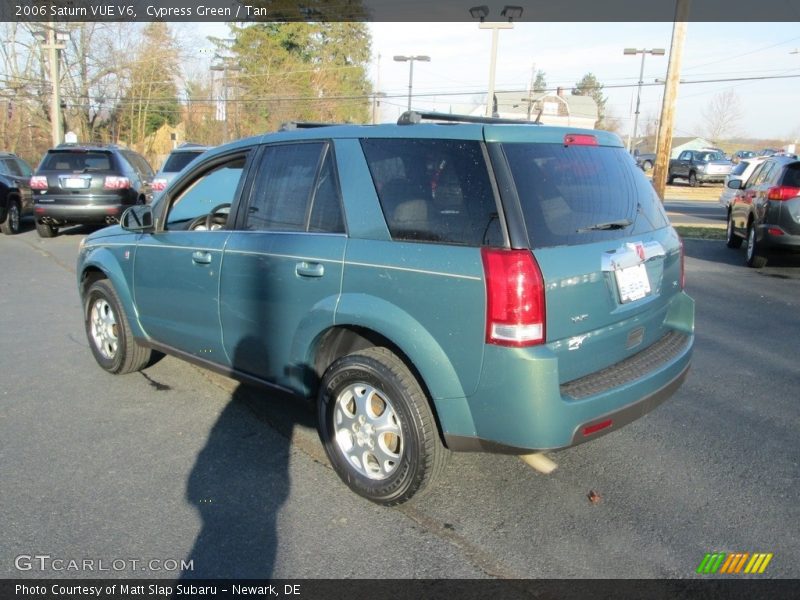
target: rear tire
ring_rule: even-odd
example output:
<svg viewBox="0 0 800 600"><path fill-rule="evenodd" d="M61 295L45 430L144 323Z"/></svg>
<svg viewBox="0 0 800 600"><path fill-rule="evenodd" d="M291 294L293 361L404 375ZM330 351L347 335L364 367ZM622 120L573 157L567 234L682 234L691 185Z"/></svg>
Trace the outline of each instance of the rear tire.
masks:
<svg viewBox="0 0 800 600"><path fill-rule="evenodd" d="M668 173L667 182L668 186L669 185L673 184L674 180L674 176L670 173Z"/></svg>
<svg viewBox="0 0 800 600"><path fill-rule="evenodd" d="M748 229L746 255L746 263L748 267L759 269L763 267L767 264L767 258L762 253L757 238L755 225L751 222Z"/></svg>
<svg viewBox="0 0 800 600"><path fill-rule="evenodd" d="M422 491L434 481L444 466L448 451L442 446L433 414L421 386L405 364L387 348L373 347L340 358L330 366L323 377L318 398L318 429L324 447L334 469L343 481L356 493L376 503L388 506L401 504Z"/></svg>
<svg viewBox="0 0 800 600"><path fill-rule="evenodd" d="M21 215L19 203L16 199L11 199L8 206L5 220L0 225L0 230L6 235L14 235L19 233Z"/></svg>
<svg viewBox="0 0 800 600"><path fill-rule="evenodd" d="M735 234L733 222L732 214L729 210L726 231L726 244L728 248L736 249L741 247L742 243L742 238Z"/></svg>
<svg viewBox="0 0 800 600"><path fill-rule="evenodd" d="M90 347L97 362L105 370L113 374L123 374L138 371L147 366L153 351L138 344L132 334L129 323L115 290L108 280L102 279L94 283L87 292L84 298L84 312L85 328Z"/></svg>
<svg viewBox="0 0 800 600"><path fill-rule="evenodd" d="M651 170L653 167L652 161L647 160L642 163L642 165L643 171L647 172Z"/></svg>
<svg viewBox="0 0 800 600"><path fill-rule="evenodd" d="M56 236L58 232L58 228L47 223L42 222L38 220L36 222L36 229L39 236L43 238L51 238Z"/></svg>

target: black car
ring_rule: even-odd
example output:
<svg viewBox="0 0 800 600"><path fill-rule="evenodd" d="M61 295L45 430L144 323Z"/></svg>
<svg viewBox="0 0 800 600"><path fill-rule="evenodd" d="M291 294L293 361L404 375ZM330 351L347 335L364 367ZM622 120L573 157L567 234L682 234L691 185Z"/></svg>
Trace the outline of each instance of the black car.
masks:
<svg viewBox="0 0 800 600"><path fill-rule="evenodd" d="M63 144L48 151L31 179L30 185L33 191L36 228L41 237L53 237L61 226L76 224L115 224L124 210L131 205L146 203L152 194L151 189L153 170L145 159L136 152L114 145L86 144Z"/></svg>
<svg viewBox="0 0 800 600"><path fill-rule="evenodd" d="M747 239L746 264L757 269L766 265L768 251L785 250L800 253L800 160L793 156L774 155L758 166L744 185L741 180L733 179L728 182L728 188L739 190L730 205L727 224L727 245L731 248L739 248L743 241Z"/></svg>
<svg viewBox="0 0 800 600"><path fill-rule="evenodd" d="M32 195L29 183L32 171L30 166L22 159L11 153L0 152L0 229L4 234L9 235L18 233L22 217L33 213Z"/></svg>
<svg viewBox="0 0 800 600"><path fill-rule="evenodd" d="M186 142L174 149L167 158L161 168L156 174L152 184L153 192L157 193L163 191L172 179L197 157L209 149L209 146Z"/></svg>

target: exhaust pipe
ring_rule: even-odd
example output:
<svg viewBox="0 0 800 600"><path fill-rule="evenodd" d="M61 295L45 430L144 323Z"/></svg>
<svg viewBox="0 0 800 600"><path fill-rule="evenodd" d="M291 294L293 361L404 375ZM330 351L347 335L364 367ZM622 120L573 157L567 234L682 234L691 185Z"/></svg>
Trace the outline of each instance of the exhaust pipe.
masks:
<svg viewBox="0 0 800 600"><path fill-rule="evenodd" d="M106 224L113 225L113 224L117 224L119 222L117 218L112 216L106 216L105 219Z"/></svg>
<svg viewBox="0 0 800 600"><path fill-rule="evenodd" d="M543 474L550 474L559 466L542 452L525 455L521 455L520 459L535 470Z"/></svg>

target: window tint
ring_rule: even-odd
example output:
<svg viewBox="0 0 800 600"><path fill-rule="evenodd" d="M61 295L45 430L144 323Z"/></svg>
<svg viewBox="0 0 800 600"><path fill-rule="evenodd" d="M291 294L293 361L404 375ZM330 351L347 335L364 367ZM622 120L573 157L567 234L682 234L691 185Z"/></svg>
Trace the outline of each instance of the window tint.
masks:
<svg viewBox="0 0 800 600"><path fill-rule="evenodd" d="M111 154L107 152L65 151L54 151L47 154L41 167L42 170L70 171L74 172L83 171L107 171L112 170L114 164Z"/></svg>
<svg viewBox="0 0 800 600"><path fill-rule="evenodd" d="M180 229L189 225L194 219L207 214L216 207L222 204L232 204L242 175L246 157L238 157L226 163L204 172L185 187L175 199L170 208L166 221L166 229Z"/></svg>
<svg viewBox="0 0 800 600"><path fill-rule="evenodd" d="M133 152L124 152L124 155L134 169L140 176L145 178L152 177L153 173L152 169L145 159L141 156Z"/></svg>
<svg viewBox="0 0 800 600"><path fill-rule="evenodd" d="M18 172L24 177L29 177L32 175L32 171L28 164L23 161L19 159L15 159L14 163ZM12 173L16 174L16 172L12 168Z"/></svg>
<svg viewBox="0 0 800 600"><path fill-rule="evenodd" d="M547 247L567 244L571 245L619 238L648 232L667 226L668 220L658 197L650 183L640 170L633 166L624 148L588 146L565 146L561 144L536 144L521 143L503 145L519 196L532 247Z"/></svg>
<svg viewBox="0 0 800 600"><path fill-rule="evenodd" d="M411 139L363 139L361 142L386 221L393 239L415 241L423 241L475 246L488 245L502 245L504 240L486 164L480 144L474 141Z"/></svg>
<svg viewBox="0 0 800 600"><path fill-rule="evenodd" d="M267 146L260 161L257 178L254 184L245 225L246 230L297 231L306 231L307 212L312 195L321 153L325 145L321 143L299 143L294 144Z"/></svg>
<svg viewBox="0 0 800 600"><path fill-rule="evenodd" d="M190 152L183 151L185 152L175 152L170 154L161 170L164 172L179 172L204 151Z"/></svg>
<svg viewBox="0 0 800 600"><path fill-rule="evenodd" d="M775 164L770 162L765 162L762 168L754 180L753 185L759 185L769 179Z"/></svg>
<svg viewBox="0 0 800 600"><path fill-rule="evenodd" d="M800 188L800 161L795 163L791 163L787 165L786 170L782 178L781 185L791 187Z"/></svg>
<svg viewBox="0 0 800 600"><path fill-rule="evenodd" d="M764 167L764 162L755 167L755 170L753 171L744 187L749 187L753 186L760 175Z"/></svg>
<svg viewBox="0 0 800 600"><path fill-rule="evenodd" d="M311 208L308 231L313 232L342 233L345 231L341 205L341 199L333 155L329 147L325 157L316 186Z"/></svg>
<svg viewBox="0 0 800 600"><path fill-rule="evenodd" d="M735 165L730 174L733 176L737 176L743 174L746 169L750 164L748 161L742 160L736 165Z"/></svg>

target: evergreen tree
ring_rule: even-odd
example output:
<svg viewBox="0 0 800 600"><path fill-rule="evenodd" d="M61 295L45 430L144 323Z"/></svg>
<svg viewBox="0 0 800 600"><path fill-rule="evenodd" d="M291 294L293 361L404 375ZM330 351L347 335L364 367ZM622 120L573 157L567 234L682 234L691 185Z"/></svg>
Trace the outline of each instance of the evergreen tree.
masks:
<svg viewBox="0 0 800 600"><path fill-rule="evenodd" d="M603 129L605 125L604 121L605 117L605 107L607 100L603 93L603 86L591 72L585 75L575 86L571 91L572 95L588 96L594 99L597 106L598 114L598 120L595 126L599 129Z"/></svg>

